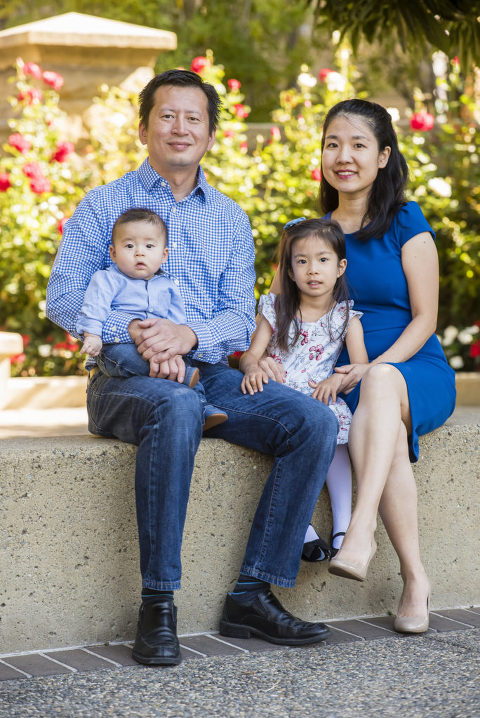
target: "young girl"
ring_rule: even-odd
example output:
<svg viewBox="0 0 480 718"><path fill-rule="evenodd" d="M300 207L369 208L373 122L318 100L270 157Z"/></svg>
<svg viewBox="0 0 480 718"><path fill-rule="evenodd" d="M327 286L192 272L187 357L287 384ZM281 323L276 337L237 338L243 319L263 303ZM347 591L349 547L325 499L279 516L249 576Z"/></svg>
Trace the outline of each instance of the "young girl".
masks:
<svg viewBox="0 0 480 718"><path fill-rule="evenodd" d="M344 235L339 225L332 220L302 218L286 223L281 241L278 276L281 292L276 296L271 293L261 297L259 311L261 316L250 347L240 360L240 368L245 375L241 385L243 393L253 394L263 389L263 383L268 383L268 377L259 363L266 352L284 367L286 385L329 405L339 420L337 449L326 479L332 507L333 523L330 546L320 539L310 524L307 530L302 558L308 561L319 561L334 555L340 547L349 524L351 512L351 474L347 445L351 414L345 402L336 395L341 376L332 372L345 341L351 362L359 363L368 362L360 319L361 313L352 310L353 302L348 300L348 292L344 273L347 265Z"/></svg>

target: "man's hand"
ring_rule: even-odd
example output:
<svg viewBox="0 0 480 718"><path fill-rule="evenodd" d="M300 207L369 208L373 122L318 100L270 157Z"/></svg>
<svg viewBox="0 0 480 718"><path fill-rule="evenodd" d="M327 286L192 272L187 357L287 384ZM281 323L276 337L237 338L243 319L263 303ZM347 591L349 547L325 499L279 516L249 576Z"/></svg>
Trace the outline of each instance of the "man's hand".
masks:
<svg viewBox="0 0 480 718"><path fill-rule="evenodd" d="M128 330L131 336L144 360L148 361L152 359L159 367L162 363L186 354L197 345L198 340L196 335L187 325L178 325L166 319L159 319L151 318L140 321L134 319L129 325Z"/></svg>
<svg viewBox="0 0 480 718"><path fill-rule="evenodd" d="M268 377L279 383L285 383L286 372L282 364L276 360L271 357L266 356L259 360L259 365L262 370L266 373Z"/></svg>
<svg viewBox="0 0 480 718"><path fill-rule="evenodd" d="M150 365L150 371L149 376L156 378L164 378L182 383L185 377L185 364L181 355L179 355L159 364L152 358L149 363Z"/></svg>
<svg viewBox="0 0 480 718"><path fill-rule="evenodd" d="M80 350L80 353L85 353L91 356L97 356L102 348L102 341L101 337L93 334L84 333L84 342Z"/></svg>

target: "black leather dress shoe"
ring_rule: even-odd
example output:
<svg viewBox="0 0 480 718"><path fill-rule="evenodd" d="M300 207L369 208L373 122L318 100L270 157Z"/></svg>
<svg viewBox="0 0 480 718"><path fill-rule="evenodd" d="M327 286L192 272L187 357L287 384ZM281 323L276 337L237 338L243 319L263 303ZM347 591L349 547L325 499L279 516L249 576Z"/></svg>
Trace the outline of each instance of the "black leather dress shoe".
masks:
<svg viewBox="0 0 480 718"><path fill-rule="evenodd" d="M249 638L253 635L271 643L286 645L302 645L314 643L324 640L330 635L330 631L326 625L322 623L305 622L295 617L283 608L278 600L268 588L252 597L252 601L244 602L237 601L231 594L227 594L220 626L220 635L241 638Z"/></svg>
<svg viewBox="0 0 480 718"><path fill-rule="evenodd" d="M177 610L172 600L154 600L142 604L140 608L137 633L132 653L133 658L140 663L148 665L178 665L182 660L178 638L176 632L176 626Z"/></svg>

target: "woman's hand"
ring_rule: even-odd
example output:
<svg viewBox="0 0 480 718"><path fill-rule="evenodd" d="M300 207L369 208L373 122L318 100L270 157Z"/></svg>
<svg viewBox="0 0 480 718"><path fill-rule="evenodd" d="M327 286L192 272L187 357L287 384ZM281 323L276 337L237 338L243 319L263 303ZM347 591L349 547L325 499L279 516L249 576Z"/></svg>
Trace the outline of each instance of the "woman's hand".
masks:
<svg viewBox="0 0 480 718"><path fill-rule="evenodd" d="M269 379L268 375L261 367L259 363L251 363L242 368L245 374L241 383L241 389L244 394L248 393L248 394L252 395L255 393L263 391L263 383L267 384Z"/></svg>
<svg viewBox="0 0 480 718"><path fill-rule="evenodd" d="M270 378L279 383L285 383L286 372L282 364L276 360L271 357L265 356L260 359L258 363L261 368L266 374Z"/></svg>
<svg viewBox="0 0 480 718"><path fill-rule="evenodd" d="M350 393L363 377L370 367L370 364L366 363L364 364L350 364L335 368L335 373L342 375L342 382L338 390L346 394Z"/></svg>
<svg viewBox="0 0 480 718"><path fill-rule="evenodd" d="M338 374L334 374L326 379L316 383L313 379L309 381L309 386L315 389L313 390L312 397L328 405L331 398L333 404L336 403L337 395L344 379L342 375Z"/></svg>

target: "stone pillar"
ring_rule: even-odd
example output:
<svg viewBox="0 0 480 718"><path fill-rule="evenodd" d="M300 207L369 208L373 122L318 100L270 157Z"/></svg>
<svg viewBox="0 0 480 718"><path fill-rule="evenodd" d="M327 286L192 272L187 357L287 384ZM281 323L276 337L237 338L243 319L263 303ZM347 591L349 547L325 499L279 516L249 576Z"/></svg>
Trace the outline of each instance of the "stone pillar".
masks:
<svg viewBox="0 0 480 718"><path fill-rule="evenodd" d="M0 332L0 409L7 403L7 385L10 378L10 357L19 354L23 351L23 341L20 334L7 332Z"/></svg>
<svg viewBox="0 0 480 718"><path fill-rule="evenodd" d="M20 57L26 62L36 62L42 69L58 72L64 77L65 83L60 92L60 107L68 114L71 121L71 135L82 135L82 116L92 103L92 98L98 94L98 88L103 84L119 86L137 91L152 77L154 65L159 53L176 48L176 37L175 33L84 14L71 12L0 31L0 141L4 141L10 132L6 121L12 115L12 109L6 100L12 93L12 85L6 81L13 75L16 58Z"/></svg>

